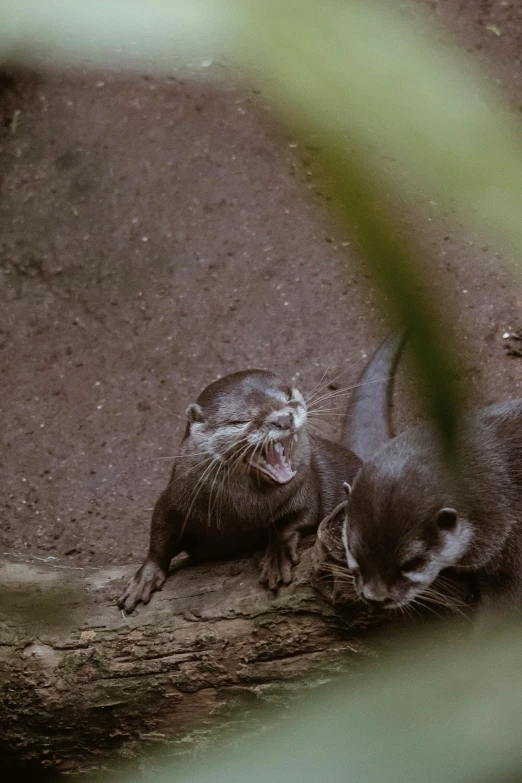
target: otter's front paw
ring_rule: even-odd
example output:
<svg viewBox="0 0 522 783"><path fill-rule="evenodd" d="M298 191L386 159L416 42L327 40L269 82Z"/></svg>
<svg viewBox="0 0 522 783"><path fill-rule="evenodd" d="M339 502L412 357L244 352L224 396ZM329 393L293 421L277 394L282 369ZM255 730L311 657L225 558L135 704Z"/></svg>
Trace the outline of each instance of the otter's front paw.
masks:
<svg viewBox="0 0 522 783"><path fill-rule="evenodd" d="M140 601L146 604L150 601L151 596L154 591L160 590L165 582L167 575L161 567L153 561L147 560L130 580L124 592L117 603L118 607L125 610L128 613L132 612L136 606Z"/></svg>
<svg viewBox="0 0 522 783"><path fill-rule="evenodd" d="M267 585L270 590L276 591L281 584L289 584L292 580L292 567L298 563L297 548L297 541L279 539L275 542L271 540L268 545L266 552L261 562L261 573L259 581L263 584Z"/></svg>

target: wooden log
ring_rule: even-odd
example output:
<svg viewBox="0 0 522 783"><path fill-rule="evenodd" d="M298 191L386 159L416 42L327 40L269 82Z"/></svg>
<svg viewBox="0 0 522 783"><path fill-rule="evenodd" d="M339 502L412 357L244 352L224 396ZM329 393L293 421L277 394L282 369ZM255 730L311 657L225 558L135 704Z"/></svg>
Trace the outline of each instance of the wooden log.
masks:
<svg viewBox="0 0 522 783"><path fill-rule="evenodd" d="M0 561L0 685L2 693L0 766L23 763L66 773L104 770L116 760L134 755L148 742L182 743L184 747L204 742L230 720L231 710L242 706L251 711L254 704L287 702L295 691L350 667L367 649L356 631L374 620L344 595L342 609L336 608L311 585L325 586L325 546L305 550L292 583L275 596L258 584L258 557L179 568L169 578L163 591L155 595L149 605L126 617L113 603L133 568L70 568L59 563L27 562L9 556Z"/></svg>

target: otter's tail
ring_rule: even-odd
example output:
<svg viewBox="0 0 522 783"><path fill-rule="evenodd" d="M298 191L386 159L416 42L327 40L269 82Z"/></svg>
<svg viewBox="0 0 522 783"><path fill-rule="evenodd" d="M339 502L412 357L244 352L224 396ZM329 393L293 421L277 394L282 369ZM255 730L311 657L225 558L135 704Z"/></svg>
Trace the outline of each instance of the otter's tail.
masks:
<svg viewBox="0 0 522 783"><path fill-rule="evenodd" d="M395 370L407 336L406 331L393 334L386 339L375 352L359 378L350 400L348 409L343 422L341 437L341 444L356 454L363 462L367 460L392 437L391 408Z"/></svg>

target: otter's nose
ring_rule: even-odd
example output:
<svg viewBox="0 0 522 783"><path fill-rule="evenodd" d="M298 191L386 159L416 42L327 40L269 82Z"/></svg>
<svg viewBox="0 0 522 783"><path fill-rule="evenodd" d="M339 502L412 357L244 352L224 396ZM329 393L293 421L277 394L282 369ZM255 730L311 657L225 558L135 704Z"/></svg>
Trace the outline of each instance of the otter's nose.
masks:
<svg viewBox="0 0 522 783"><path fill-rule="evenodd" d="M365 601L369 604L373 606L383 606L390 602L390 600L385 590L365 585L362 590L362 594Z"/></svg>
<svg viewBox="0 0 522 783"><path fill-rule="evenodd" d="M271 423L276 427L282 430L290 429L293 425L293 415L288 412L283 412L275 416Z"/></svg>

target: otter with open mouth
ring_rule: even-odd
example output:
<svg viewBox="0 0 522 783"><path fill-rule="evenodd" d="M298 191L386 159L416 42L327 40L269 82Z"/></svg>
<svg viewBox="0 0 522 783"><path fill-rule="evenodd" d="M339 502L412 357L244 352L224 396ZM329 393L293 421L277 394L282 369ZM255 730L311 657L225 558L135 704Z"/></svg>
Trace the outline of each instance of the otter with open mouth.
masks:
<svg viewBox="0 0 522 783"><path fill-rule="evenodd" d="M298 562L297 547L302 534L314 531L323 517L343 499L343 480L355 475L361 463L359 457L343 445L331 442L309 431L307 406L300 392L274 373L262 370L250 370L232 374L210 384L187 410L187 424L179 455L175 459L169 483L157 502L152 516L149 552L144 563L130 581L117 604L127 612L132 611L138 602L148 603L153 592L162 588L166 579L171 559L180 552L186 552L200 561L230 556L266 546L259 580L273 590L292 581L292 566ZM384 420L381 409L388 406L390 384L403 341L388 342L376 353L362 377L365 395L353 394L351 402L355 412L361 407L361 420L370 421L367 408L375 408L375 426L382 429ZM387 430L374 435L375 441L385 441L389 435ZM379 376L373 377L372 367Z"/></svg>

